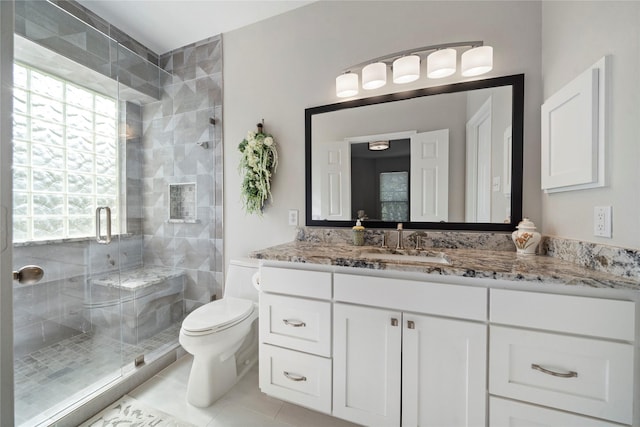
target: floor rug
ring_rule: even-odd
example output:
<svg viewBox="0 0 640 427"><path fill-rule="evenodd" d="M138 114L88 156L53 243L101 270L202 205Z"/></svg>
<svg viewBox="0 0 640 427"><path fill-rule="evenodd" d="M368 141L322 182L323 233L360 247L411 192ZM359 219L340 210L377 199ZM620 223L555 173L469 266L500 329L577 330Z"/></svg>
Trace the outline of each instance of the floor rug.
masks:
<svg viewBox="0 0 640 427"><path fill-rule="evenodd" d="M192 424L181 421L169 415L155 409L150 408L126 394L125 396L80 426L81 427L148 427L197 427Z"/></svg>

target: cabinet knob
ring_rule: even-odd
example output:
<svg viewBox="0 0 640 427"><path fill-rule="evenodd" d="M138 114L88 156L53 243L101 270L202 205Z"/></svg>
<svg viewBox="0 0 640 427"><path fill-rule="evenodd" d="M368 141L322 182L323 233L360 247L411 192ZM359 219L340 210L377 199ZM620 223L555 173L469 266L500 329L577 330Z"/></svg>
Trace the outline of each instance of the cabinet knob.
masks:
<svg viewBox="0 0 640 427"><path fill-rule="evenodd" d="M409 320L408 322L407 320L407 328L410 329L415 329L415 325L414 321Z"/></svg>
<svg viewBox="0 0 640 427"><path fill-rule="evenodd" d="M394 318L392 318L391 321L391 326L398 326L398 319Z"/></svg>

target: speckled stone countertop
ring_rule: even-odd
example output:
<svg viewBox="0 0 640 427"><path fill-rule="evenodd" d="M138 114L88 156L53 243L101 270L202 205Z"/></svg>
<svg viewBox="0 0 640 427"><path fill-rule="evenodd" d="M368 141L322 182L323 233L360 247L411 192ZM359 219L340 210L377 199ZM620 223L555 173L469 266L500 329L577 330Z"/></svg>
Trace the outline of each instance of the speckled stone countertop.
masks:
<svg viewBox="0 0 640 427"><path fill-rule="evenodd" d="M499 251L472 249L428 249L419 253L413 252L417 255L443 256L450 264L442 264L419 261L410 256L406 261L384 259L384 255L378 257L370 252L384 252L377 246L356 246L338 243L328 244L298 241L288 243L252 252L249 256L258 259L363 268L378 270L405 271L451 276L485 278L501 280L554 283L575 286L584 286L594 288L613 288L640 291L640 278L624 277L591 269L553 257L536 255L528 256L518 255L512 251Z"/></svg>

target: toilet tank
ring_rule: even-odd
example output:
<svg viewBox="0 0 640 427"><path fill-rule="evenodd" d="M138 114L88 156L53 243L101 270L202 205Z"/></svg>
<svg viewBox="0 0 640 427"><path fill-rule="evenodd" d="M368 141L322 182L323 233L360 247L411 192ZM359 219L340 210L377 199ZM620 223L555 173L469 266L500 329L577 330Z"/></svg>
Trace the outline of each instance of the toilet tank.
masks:
<svg viewBox="0 0 640 427"><path fill-rule="evenodd" d="M251 300L257 302L258 300L258 292L252 283L252 277L259 269L259 260L255 259L236 259L230 261L226 276L224 292L225 297L229 296Z"/></svg>

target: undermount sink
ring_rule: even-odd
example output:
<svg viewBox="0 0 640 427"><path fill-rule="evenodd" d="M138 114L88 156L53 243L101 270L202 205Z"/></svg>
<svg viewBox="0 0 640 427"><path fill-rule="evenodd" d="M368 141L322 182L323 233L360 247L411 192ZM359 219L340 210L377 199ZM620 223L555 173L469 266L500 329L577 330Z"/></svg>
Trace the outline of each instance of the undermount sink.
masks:
<svg viewBox="0 0 640 427"><path fill-rule="evenodd" d="M388 261L400 261L417 262L432 263L450 265L451 263L447 255L441 252L437 252L428 250L402 249L380 248L369 248L361 251L360 253L360 257L370 259L376 259Z"/></svg>

